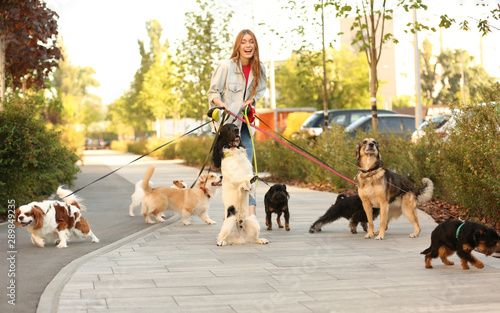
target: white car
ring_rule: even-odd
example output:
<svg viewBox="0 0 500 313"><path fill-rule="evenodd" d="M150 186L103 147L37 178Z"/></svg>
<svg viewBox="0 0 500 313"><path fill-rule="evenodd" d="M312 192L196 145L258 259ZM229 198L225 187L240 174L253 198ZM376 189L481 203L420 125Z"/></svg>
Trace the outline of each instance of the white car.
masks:
<svg viewBox="0 0 500 313"><path fill-rule="evenodd" d="M443 115L436 115L431 117L427 120L422 123L413 133L411 137L412 142L416 142L425 135L425 129L431 126L434 130L434 133L440 138L446 137L448 134L447 130L448 130L450 126L454 125L454 120L451 114L445 114Z"/></svg>

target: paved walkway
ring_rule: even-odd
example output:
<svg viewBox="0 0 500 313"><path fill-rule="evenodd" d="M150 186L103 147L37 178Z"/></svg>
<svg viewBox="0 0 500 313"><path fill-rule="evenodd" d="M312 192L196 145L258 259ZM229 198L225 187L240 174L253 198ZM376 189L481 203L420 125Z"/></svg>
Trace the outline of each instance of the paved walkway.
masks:
<svg viewBox="0 0 500 313"><path fill-rule="evenodd" d="M403 217L391 223L385 241L366 240L361 229L359 234L350 234L347 220L343 219L324 227L322 233L308 234L308 228L335 200L336 194L289 187L291 220L289 232L275 226L273 231L265 230L263 197L268 188L264 183L258 183L258 214L262 229L261 236L269 240L271 244L216 247L216 238L223 220L223 208L220 192L213 201L208 215L219 224L207 225L196 217L192 218L193 224L185 227L178 216L171 217L164 225L152 227L76 260L61 271L47 288L41 298L38 312L218 312L484 312L498 312L500 308L500 260L475 253L486 264L484 269L462 270L458 257L452 256L455 266L445 266L438 260L433 261L434 269L424 269L424 257L419 253L429 246L431 232L436 225L430 217L419 210L419 216L422 232L418 239L408 238L414 227ZM146 168L152 163L157 166L152 179L157 186L171 184L172 180L179 179L191 184L197 170L170 162L146 159L120 170L117 174L130 181L130 195L136 181L140 180ZM114 168L127 163L134 156L108 151L86 153L85 163L107 164ZM90 211L94 203L113 203L113 195L85 200ZM123 214L128 214L128 207L123 207ZM105 189L106 181L100 183Z"/></svg>

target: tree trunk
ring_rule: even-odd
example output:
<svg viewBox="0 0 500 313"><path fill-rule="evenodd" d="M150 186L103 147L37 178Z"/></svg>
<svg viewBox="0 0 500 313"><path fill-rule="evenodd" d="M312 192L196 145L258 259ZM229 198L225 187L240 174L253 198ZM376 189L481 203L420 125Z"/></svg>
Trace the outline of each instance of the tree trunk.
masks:
<svg viewBox="0 0 500 313"><path fill-rule="evenodd" d="M373 128L377 133L379 130L378 122L377 107L377 101L378 81L377 66L376 62L371 61L373 62L370 65L371 69L370 70L370 99L372 115L372 124Z"/></svg>
<svg viewBox="0 0 500 313"><path fill-rule="evenodd" d="M322 43L323 71L323 97L324 119L324 131L327 139L328 133L328 122L329 124L328 115L328 103L327 82L326 59L325 39L324 20L324 5L322 0L321 5L321 14L322 36Z"/></svg>
<svg viewBox="0 0 500 313"><path fill-rule="evenodd" d="M0 111L4 110L3 109L3 105L5 98L5 67L6 45L6 36L5 32L0 29Z"/></svg>

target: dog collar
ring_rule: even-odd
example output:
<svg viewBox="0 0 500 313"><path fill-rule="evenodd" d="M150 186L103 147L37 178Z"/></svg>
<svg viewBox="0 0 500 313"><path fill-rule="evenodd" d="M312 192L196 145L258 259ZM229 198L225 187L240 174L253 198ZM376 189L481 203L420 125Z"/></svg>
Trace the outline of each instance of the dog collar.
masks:
<svg viewBox="0 0 500 313"><path fill-rule="evenodd" d="M224 154L224 158L232 156L234 154L229 153L231 152L227 152L225 153Z"/></svg>
<svg viewBox="0 0 500 313"><path fill-rule="evenodd" d="M377 165L377 166L371 169L367 170L360 169L359 168L360 172L365 173L369 173L378 169L382 167L379 165Z"/></svg>
<svg viewBox="0 0 500 313"><path fill-rule="evenodd" d="M211 197L208 191L205 187L199 187L210 200Z"/></svg>
<svg viewBox="0 0 500 313"><path fill-rule="evenodd" d="M460 230L461 228L465 223L465 221L457 228L456 235L456 239L458 239Z"/></svg>

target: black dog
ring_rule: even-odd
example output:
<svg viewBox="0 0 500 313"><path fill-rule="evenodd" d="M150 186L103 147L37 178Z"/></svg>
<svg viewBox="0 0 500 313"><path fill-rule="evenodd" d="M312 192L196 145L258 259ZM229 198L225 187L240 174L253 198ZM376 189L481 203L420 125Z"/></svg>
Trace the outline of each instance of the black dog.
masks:
<svg viewBox="0 0 500 313"><path fill-rule="evenodd" d="M469 269L468 262L478 268L483 268L484 264L472 255L471 251L477 248L484 254L489 255L500 251L500 236L495 229L473 222L468 221L464 222L455 220L447 220L436 227L431 234L431 246L420 253L425 255L425 268L432 268L431 261L439 256L444 264L449 265L455 264L446 258L456 252L460 258L463 269Z"/></svg>
<svg viewBox="0 0 500 313"><path fill-rule="evenodd" d="M284 213L285 224L285 228L288 232L290 230L289 223L289 212L288 203L289 195L286 189L286 185L280 184L275 184L269 189L265 195L264 199L266 216L266 222L267 230L272 230L271 213L275 213L278 215L277 218L278 227L283 229L280 219L282 213Z"/></svg>
<svg viewBox="0 0 500 313"><path fill-rule="evenodd" d="M357 234L357 226L360 222L364 231L367 232L367 217L363 207L361 199L358 195L348 196L344 194L339 194L334 204L328 209L326 213L313 223L309 230L310 234L316 231L321 231L322 226L335 221L342 217L349 220L349 226L352 234ZM373 218L375 219L379 214L381 209L373 208Z"/></svg>

